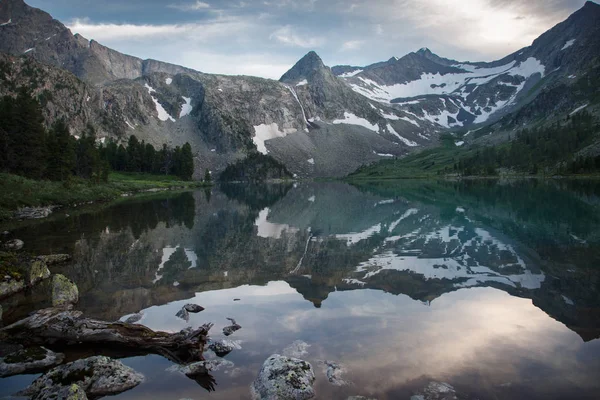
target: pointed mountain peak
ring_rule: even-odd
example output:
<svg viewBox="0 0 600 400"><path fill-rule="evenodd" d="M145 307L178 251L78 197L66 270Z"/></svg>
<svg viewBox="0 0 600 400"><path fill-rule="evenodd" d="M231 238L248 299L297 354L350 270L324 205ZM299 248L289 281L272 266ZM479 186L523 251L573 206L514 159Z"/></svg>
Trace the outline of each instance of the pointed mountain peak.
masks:
<svg viewBox="0 0 600 400"><path fill-rule="evenodd" d="M588 9L592 8L596 9L600 9L600 4L597 3L592 1L586 1L586 2L583 7L583 9Z"/></svg>
<svg viewBox="0 0 600 400"><path fill-rule="evenodd" d="M415 53L422 55L429 54L433 54L430 49L426 48L428 47L424 47L420 49Z"/></svg>
<svg viewBox="0 0 600 400"><path fill-rule="evenodd" d="M313 76L317 72L327 69L326 68L322 60L315 51L311 51L302 58L287 72L281 77L280 81L286 83L297 83L303 79L307 79Z"/></svg>

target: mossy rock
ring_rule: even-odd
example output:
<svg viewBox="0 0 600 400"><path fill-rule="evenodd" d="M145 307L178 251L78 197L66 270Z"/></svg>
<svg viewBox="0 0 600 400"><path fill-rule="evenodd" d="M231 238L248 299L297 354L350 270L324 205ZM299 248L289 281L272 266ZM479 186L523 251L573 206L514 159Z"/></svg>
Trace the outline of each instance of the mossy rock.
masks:
<svg viewBox="0 0 600 400"><path fill-rule="evenodd" d="M79 294L77 286L73 282L63 275L59 274L55 274L52 279L52 301L53 307L67 307L78 302L79 298Z"/></svg>

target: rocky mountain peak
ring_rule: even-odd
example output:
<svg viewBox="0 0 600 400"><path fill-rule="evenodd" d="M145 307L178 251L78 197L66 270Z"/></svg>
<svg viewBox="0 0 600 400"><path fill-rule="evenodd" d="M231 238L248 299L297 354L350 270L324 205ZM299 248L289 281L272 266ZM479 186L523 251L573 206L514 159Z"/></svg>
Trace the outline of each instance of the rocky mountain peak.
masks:
<svg viewBox="0 0 600 400"><path fill-rule="evenodd" d="M327 68L316 52L311 51L302 58L287 72L281 77L280 81L284 83L296 83L303 79L310 79L317 73L327 70Z"/></svg>

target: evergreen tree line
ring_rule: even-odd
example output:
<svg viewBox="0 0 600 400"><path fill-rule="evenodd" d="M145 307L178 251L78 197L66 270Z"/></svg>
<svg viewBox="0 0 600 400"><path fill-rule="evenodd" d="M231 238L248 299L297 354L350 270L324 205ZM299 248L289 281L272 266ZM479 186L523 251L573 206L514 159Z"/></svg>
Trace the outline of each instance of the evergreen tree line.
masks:
<svg viewBox="0 0 600 400"><path fill-rule="evenodd" d="M39 102L30 96L26 89L21 89L15 98L8 96L0 98L0 171L20 175L34 179L65 180L73 176L96 181L107 181L110 170L175 175L186 180L191 179L194 171L193 155L189 143L171 150L165 145L157 152L152 145L141 142L134 136L130 137L126 147L110 140L106 145L97 142L94 127L88 126L78 139L70 135L68 127L63 120L58 120L48 131L44 125L44 119Z"/></svg>
<svg viewBox="0 0 600 400"><path fill-rule="evenodd" d="M506 144L488 147L478 150L473 154L462 158L453 166L453 170L464 175L495 175L498 168L509 168L519 172L537 174L544 168L550 168L554 173L565 174L572 174L592 172L600 172L600 156L576 157L577 152L592 142L593 136L599 131L592 115L584 111L572 116L567 116L565 120L548 127L532 129L524 129L518 132L513 140Z"/></svg>
<svg viewBox="0 0 600 400"><path fill-rule="evenodd" d="M106 160L111 169L115 171L136 172L157 174L174 175L186 180L191 180L194 170L194 163L192 149L190 144L186 143L181 147L178 146L173 149L164 144L160 150L156 150L151 144L138 140L135 135L130 135L127 146L119 145L114 140L109 140L106 145L100 145L99 149L102 160Z"/></svg>

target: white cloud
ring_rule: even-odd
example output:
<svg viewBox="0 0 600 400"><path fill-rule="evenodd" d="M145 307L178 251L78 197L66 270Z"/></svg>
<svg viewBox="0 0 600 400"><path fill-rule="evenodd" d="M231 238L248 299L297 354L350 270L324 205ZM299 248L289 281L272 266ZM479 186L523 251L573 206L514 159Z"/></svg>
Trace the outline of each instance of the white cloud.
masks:
<svg viewBox="0 0 600 400"><path fill-rule="evenodd" d="M201 1L197 1L194 3L170 4L166 7L177 9L183 11L197 11L206 10L211 8L210 4Z"/></svg>
<svg viewBox="0 0 600 400"><path fill-rule="evenodd" d="M342 44L342 46L341 50L344 51L356 50L360 48L361 48L365 41L361 40L350 40L352 41L347 41Z"/></svg>
<svg viewBox="0 0 600 400"><path fill-rule="evenodd" d="M241 19L233 18L217 19L204 22L184 24L146 25L101 23L93 23L86 19L76 19L66 26L74 33L78 33L87 38L102 42L106 45L110 45L110 42L121 41L142 40L160 38L163 40L171 40L192 39L195 41L204 41L221 36L229 37L235 33L249 28L249 23Z"/></svg>
<svg viewBox="0 0 600 400"><path fill-rule="evenodd" d="M275 40L283 44L291 46L306 48L317 48L322 46L325 42L324 38L317 37L308 37L295 33L291 25L287 25L278 29L271 34L270 37L271 40Z"/></svg>

